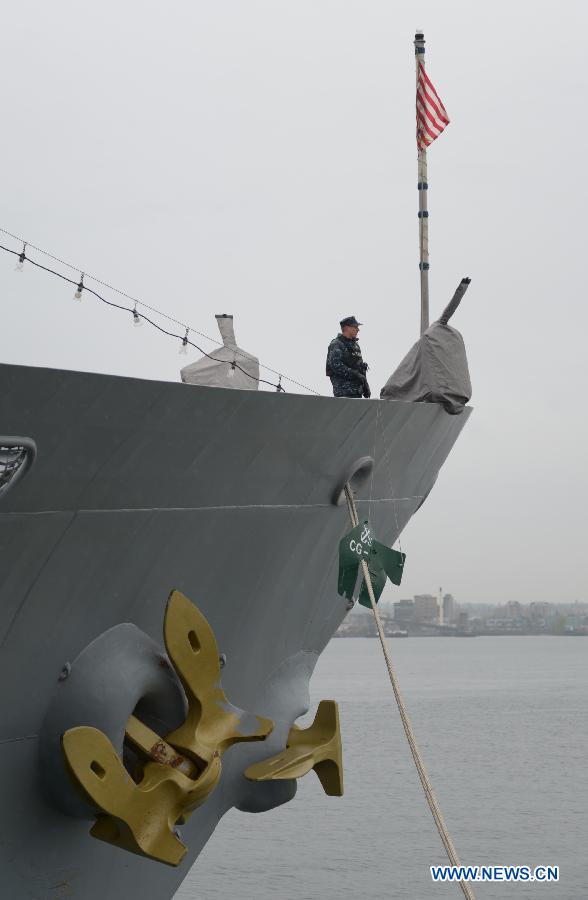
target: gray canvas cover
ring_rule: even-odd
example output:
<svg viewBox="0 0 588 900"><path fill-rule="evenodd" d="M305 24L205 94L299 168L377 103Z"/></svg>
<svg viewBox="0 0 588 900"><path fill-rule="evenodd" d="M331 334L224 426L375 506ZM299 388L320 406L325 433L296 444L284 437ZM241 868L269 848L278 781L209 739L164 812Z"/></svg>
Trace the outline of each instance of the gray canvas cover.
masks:
<svg viewBox="0 0 588 900"><path fill-rule="evenodd" d="M454 415L462 412L465 405L471 397L472 391L464 341L459 331L446 323L456 309L469 283L464 279L442 316L425 331L404 358L380 392L381 399L417 402L441 403L447 412Z"/></svg>
<svg viewBox="0 0 588 900"><path fill-rule="evenodd" d="M183 382L188 384L230 388L242 390L259 390L259 359L244 351L237 346L234 332L232 315L223 314L215 316L223 341L223 346L185 367L181 371L181 378Z"/></svg>

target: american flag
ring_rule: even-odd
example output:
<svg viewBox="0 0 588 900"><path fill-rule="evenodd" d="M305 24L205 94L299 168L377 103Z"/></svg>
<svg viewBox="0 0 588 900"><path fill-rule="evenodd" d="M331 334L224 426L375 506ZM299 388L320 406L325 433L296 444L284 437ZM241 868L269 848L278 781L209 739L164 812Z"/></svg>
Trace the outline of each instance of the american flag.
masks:
<svg viewBox="0 0 588 900"><path fill-rule="evenodd" d="M440 135L450 121L444 106L426 72L423 64L419 62L416 97L417 135L417 146L419 151L424 150Z"/></svg>

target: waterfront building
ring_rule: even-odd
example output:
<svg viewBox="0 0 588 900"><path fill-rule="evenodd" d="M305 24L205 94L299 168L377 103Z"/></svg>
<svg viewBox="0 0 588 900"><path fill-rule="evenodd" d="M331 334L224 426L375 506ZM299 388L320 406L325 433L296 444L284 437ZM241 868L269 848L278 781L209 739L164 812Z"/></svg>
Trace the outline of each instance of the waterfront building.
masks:
<svg viewBox="0 0 588 900"><path fill-rule="evenodd" d="M422 595L415 595L414 599L415 615L415 622L419 624L439 624L439 606L437 597L429 594Z"/></svg>
<svg viewBox="0 0 588 900"><path fill-rule="evenodd" d="M548 602L539 602L535 601L530 603L530 618L534 621L546 621L552 613L553 608Z"/></svg>
<svg viewBox="0 0 588 900"><path fill-rule="evenodd" d="M510 620L519 620L523 618L523 608L520 602L516 601L508 601L504 608L504 617Z"/></svg>
<svg viewBox="0 0 588 900"><path fill-rule="evenodd" d="M410 626L415 623L415 604L413 599L404 599L394 603L394 619L398 626L402 629L408 630Z"/></svg>
<svg viewBox="0 0 588 900"><path fill-rule="evenodd" d="M456 605L453 596L447 592L443 597L443 624L448 625L453 624L456 612Z"/></svg>

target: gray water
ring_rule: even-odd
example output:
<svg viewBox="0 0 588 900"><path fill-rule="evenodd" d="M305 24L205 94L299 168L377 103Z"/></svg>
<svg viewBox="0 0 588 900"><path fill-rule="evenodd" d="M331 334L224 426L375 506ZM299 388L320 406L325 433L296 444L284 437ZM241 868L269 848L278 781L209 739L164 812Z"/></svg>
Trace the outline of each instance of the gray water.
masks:
<svg viewBox="0 0 588 900"><path fill-rule="evenodd" d="M465 864L548 864L560 866L559 884L496 883L474 885L477 898L540 898L580 900L588 899L588 639L555 637L494 637L468 639L430 638L389 641L404 696L425 761L461 861ZM225 816L178 893L175 900L218 900L235 897L245 900L353 900L461 898L458 884L432 884L429 866L447 862L405 740L377 639L333 640L320 659L312 681L312 712L322 697L339 700L344 754L345 797L327 798L313 772L299 781L298 795L290 804L256 816L232 811Z"/></svg>

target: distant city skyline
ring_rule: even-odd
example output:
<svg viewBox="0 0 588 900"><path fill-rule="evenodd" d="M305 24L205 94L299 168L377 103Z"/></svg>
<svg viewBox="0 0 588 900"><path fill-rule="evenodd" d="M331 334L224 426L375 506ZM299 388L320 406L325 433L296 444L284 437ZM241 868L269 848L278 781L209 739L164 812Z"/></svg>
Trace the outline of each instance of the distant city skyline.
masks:
<svg viewBox="0 0 588 900"><path fill-rule="evenodd" d="M399 600L392 605L379 603L379 611L386 635L393 637L405 636L416 637L444 637L536 635L547 634L555 636L588 636L588 603L556 604L539 601L523 604L518 601L508 601L503 604L456 604L451 594L446 594L442 597L421 594ZM338 630L338 637L376 637L377 631L374 618L369 610L357 604L350 612Z"/></svg>

